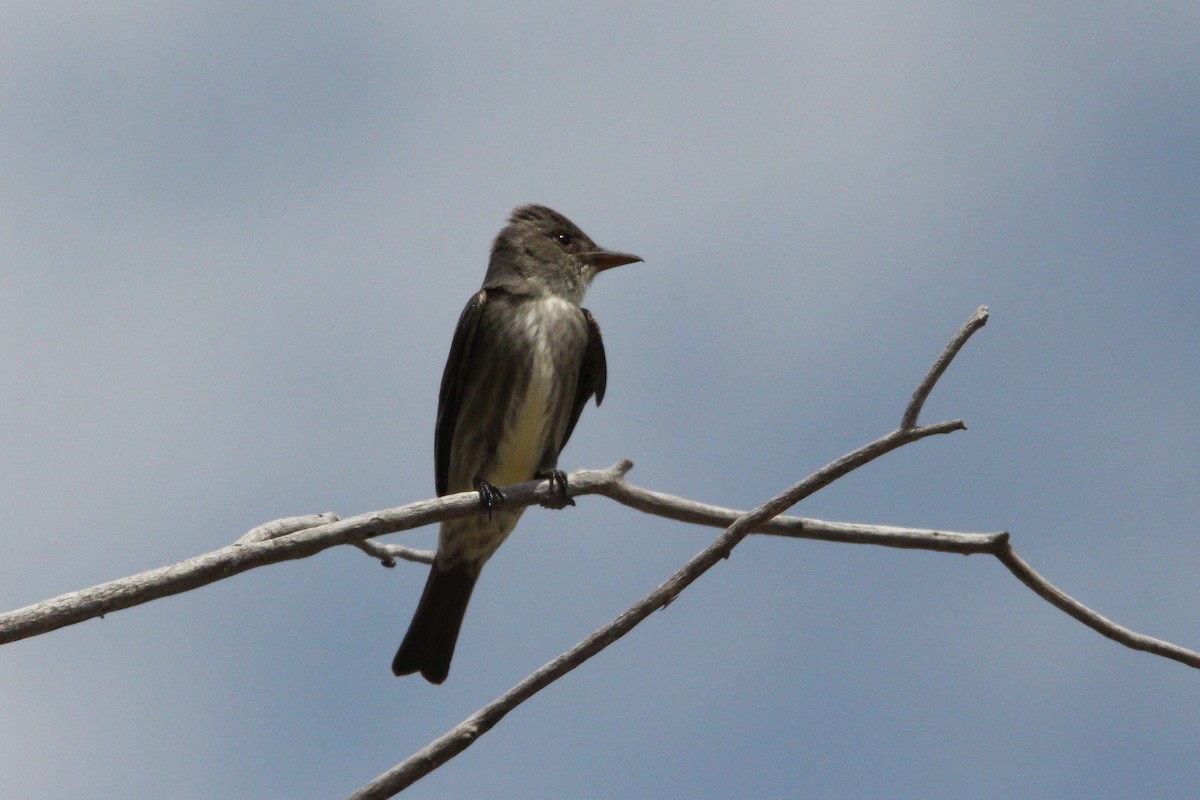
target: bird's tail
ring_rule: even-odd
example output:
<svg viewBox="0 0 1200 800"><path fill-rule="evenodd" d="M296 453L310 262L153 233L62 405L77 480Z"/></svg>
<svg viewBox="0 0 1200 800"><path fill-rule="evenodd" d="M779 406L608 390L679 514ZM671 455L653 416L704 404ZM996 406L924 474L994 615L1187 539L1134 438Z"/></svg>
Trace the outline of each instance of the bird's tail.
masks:
<svg viewBox="0 0 1200 800"><path fill-rule="evenodd" d="M446 679L460 629L479 570L472 565L461 563L448 569L432 566L422 595L412 621L392 663L392 672L398 676L419 672L431 683L440 684Z"/></svg>

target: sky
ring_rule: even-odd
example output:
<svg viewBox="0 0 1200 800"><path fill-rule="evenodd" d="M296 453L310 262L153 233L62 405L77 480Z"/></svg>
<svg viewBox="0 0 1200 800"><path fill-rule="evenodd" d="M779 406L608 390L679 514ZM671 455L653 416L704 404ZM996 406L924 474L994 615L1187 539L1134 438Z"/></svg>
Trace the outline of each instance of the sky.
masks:
<svg viewBox="0 0 1200 800"><path fill-rule="evenodd" d="M481 282L491 241L514 205L538 201L565 213L601 244L645 259L599 276L585 302L604 330L609 376L604 406L587 408L558 466L600 468L630 457L636 485L745 509L897 425L911 392L955 329L982 303L992 315L941 380L921 420L965 419L968 430L919 442L843 478L791 512L821 519L967 531L1010 531L1017 551L1057 586L1117 622L1190 648L1200 647L1200 336L1200 7L1193 3L450 3L146 3L6 4L0 12L0 417L0 607L6 610L220 548L265 520L328 510L347 517L433 496L432 441L438 379L460 309ZM1195 796L1200 676L1187 666L1117 646L1037 599L991 558L752 537L662 612L521 707L451 763L411 787L408 797L1106 798ZM351 547L332 550L0 648L0 797L341 798L412 753L638 600L718 534L587 497L567 511L531 510L481 576L446 684L393 678L388 667L425 581L419 565L386 570ZM431 547L433 530L387 538Z"/></svg>

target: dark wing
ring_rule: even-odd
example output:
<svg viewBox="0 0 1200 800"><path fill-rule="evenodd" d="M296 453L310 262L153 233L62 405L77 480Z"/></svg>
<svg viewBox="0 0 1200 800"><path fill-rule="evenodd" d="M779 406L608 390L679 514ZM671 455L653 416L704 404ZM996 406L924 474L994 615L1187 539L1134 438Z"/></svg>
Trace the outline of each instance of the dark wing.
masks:
<svg viewBox="0 0 1200 800"><path fill-rule="evenodd" d="M458 415L463 385L465 380L476 333L488 298L487 290L480 290L469 301L461 314L444 370L440 389L435 438L435 478L437 495L441 496L447 493L449 465L455 425Z"/></svg>
<svg viewBox="0 0 1200 800"><path fill-rule="evenodd" d="M597 407L602 402L606 387L606 359L600 329L592 314L586 309L582 309L587 325L587 345L578 380L570 418L559 449L565 447L575 427L584 406L589 398L594 395Z"/></svg>

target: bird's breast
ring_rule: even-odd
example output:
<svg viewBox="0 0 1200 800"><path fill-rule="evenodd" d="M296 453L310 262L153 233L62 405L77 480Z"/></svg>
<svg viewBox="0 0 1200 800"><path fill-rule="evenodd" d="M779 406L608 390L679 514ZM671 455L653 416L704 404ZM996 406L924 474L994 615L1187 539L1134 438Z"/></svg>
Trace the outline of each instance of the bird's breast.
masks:
<svg viewBox="0 0 1200 800"><path fill-rule="evenodd" d="M526 354L526 381L515 384L513 402L488 479L499 486L531 479L538 470L548 450L557 450L573 399L582 351L580 344L580 313L577 306L558 297L530 302L522 311L524 318L516 328L517 348Z"/></svg>

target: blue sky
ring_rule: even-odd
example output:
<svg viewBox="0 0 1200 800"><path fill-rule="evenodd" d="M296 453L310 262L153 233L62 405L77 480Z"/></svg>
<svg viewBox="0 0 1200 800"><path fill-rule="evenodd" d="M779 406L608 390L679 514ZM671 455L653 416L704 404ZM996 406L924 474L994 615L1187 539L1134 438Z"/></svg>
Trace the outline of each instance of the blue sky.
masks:
<svg viewBox="0 0 1200 800"><path fill-rule="evenodd" d="M7 609L219 548L266 519L323 511L350 515L431 496L436 385L460 307L481 281L490 242L513 205L539 201L566 213L602 245L643 255L645 263L603 274L586 300L605 332L610 380L604 407L587 409L559 466L603 467L629 456L634 483L715 503L746 508L896 424L910 393L951 333L981 303L993 314L940 383L922 419L965 418L970 430L916 444L851 475L794 510L808 517L961 530L1010 530L1019 553L1067 592L1134 630L1199 647L1200 341L1200 9L1194 3L652 4L187 4L128 2L77 7L13 2L0 11L0 406L1 607ZM1038 600L991 560L755 537L632 634L518 710L463 755L410 789L411 797L1191 797L1195 786L1200 674L1109 642ZM0 649L0 795L7 797L343 797L632 604L716 535L589 498L565 512L531 511L482 575L447 684L392 678L388 666L425 579L417 566L385 570L350 548L267 569ZM430 531L394 539L428 546Z"/></svg>

